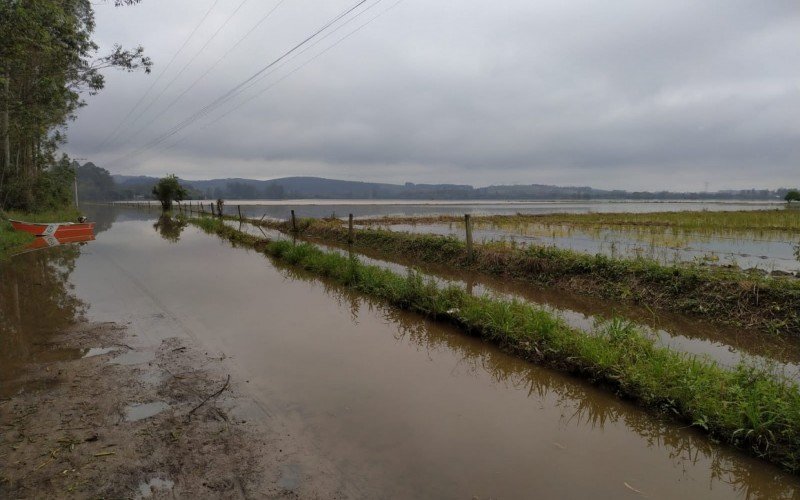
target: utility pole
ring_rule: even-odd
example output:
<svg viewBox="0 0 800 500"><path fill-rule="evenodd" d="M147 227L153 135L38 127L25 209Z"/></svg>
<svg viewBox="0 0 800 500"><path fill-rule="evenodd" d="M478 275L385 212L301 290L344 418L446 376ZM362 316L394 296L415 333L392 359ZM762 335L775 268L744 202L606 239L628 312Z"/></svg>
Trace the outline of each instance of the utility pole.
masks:
<svg viewBox="0 0 800 500"><path fill-rule="evenodd" d="M3 171L6 172L10 167L10 149L9 130L10 126L9 121L9 103L10 99L9 92L9 79L8 75L5 75L4 80L4 92L3 123Z"/></svg>
<svg viewBox="0 0 800 500"><path fill-rule="evenodd" d="M77 174L77 169L75 170L74 183L74 196L75 208L78 209L79 207L78 191ZM84 158L75 158L74 160L74 164L81 165L77 162L79 161L85 161L88 159Z"/></svg>

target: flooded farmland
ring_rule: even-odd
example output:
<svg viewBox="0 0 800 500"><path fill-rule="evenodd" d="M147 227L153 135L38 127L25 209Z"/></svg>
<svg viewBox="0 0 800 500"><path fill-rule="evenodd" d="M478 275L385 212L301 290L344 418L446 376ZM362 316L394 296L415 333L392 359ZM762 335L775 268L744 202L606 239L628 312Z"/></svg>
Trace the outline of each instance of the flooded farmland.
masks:
<svg viewBox="0 0 800 500"><path fill-rule="evenodd" d="M768 272L800 272L800 237L795 233L776 231L762 232L746 231L715 231L712 227L704 232L679 230L660 227L616 228L580 228L567 225L557 226L532 223L506 226L490 223L476 222L473 229L473 239L480 243L503 242L522 247L529 245L550 246L590 254L602 254L614 258L644 258L666 264L690 262L720 265L731 265L746 269L756 268ZM443 224L406 224L372 225L394 231L451 236L463 239L465 234L464 222Z"/></svg>
<svg viewBox="0 0 800 500"><path fill-rule="evenodd" d="M392 309L276 263L255 252L235 248L192 227L159 225L155 213L122 210L97 212L95 218L101 222L96 241L86 245L33 252L2 264L2 297L4 361L27 362L47 343L47 333L81 315L93 321L114 321L128 324L138 335L156 338L187 337L224 360L261 409L241 407L239 413L249 419L283 418L312 441L360 497L479 498L576 497L614 498L630 495L664 498L794 497L800 491L798 478L726 447L715 445L697 432L657 418L581 380L529 364L452 328ZM570 297L538 299L587 315L599 307L570 304ZM475 281L472 286L523 295L534 301L536 293ZM38 323L29 321L31 304L43 304L49 314ZM668 327L690 339L699 334L675 320ZM41 287L42 272L49 272L60 286ZM3 383L13 388L13 371L2 370ZM290 474L285 485L293 487Z"/></svg>

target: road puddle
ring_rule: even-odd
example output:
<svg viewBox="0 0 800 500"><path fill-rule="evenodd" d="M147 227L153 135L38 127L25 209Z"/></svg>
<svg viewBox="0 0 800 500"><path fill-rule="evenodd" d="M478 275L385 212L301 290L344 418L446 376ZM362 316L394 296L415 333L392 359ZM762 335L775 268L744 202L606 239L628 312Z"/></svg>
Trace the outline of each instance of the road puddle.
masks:
<svg viewBox="0 0 800 500"><path fill-rule="evenodd" d="M159 401L156 402L131 404L124 409L124 420L127 422L134 422L154 416L169 408L169 404Z"/></svg>

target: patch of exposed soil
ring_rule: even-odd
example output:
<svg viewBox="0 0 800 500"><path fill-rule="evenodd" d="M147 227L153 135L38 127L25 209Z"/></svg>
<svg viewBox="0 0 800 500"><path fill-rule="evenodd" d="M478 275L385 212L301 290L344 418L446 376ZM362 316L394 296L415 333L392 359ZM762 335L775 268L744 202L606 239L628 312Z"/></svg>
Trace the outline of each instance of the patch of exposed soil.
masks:
<svg viewBox="0 0 800 500"><path fill-rule="evenodd" d="M16 383L18 393L0 402L0 498L63 498L220 497L224 498L307 497L333 498L343 496L335 480L326 482L331 475L319 470L321 478L299 477L287 487L286 472L294 467L286 435L256 422L247 422L233 415L231 410L243 397L236 388L239 382L226 373L222 359L210 358L178 338L165 340L155 350L149 362L126 364L114 360L138 351L126 345L126 331L112 324L91 324L83 323L53 340L52 349L114 347L110 350L90 351L87 357L70 360L40 361L29 365Z"/></svg>

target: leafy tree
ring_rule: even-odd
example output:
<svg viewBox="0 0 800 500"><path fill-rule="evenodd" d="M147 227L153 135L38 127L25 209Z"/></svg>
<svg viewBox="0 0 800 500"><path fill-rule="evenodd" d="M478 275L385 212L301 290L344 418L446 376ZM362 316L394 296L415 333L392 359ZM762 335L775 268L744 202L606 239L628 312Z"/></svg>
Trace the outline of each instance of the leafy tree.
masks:
<svg viewBox="0 0 800 500"><path fill-rule="evenodd" d="M48 194L41 192L42 184L55 186L50 179L41 179L49 170L62 168L56 157L56 148L65 141L64 129L66 124L85 103L82 96L96 94L104 85L103 69L112 68L133 71L141 69L149 73L152 62L144 54L141 46L128 51L117 45L108 55L97 56L98 45L91 38L95 26L92 0L5 0L0 3L0 208L32 210L41 204L35 198ZM117 0L114 5L132 5L140 0Z"/></svg>
<svg viewBox="0 0 800 500"><path fill-rule="evenodd" d="M785 200L789 203L796 201L800 202L800 192L796 189L790 189L787 193L785 197Z"/></svg>
<svg viewBox="0 0 800 500"><path fill-rule="evenodd" d="M173 174L172 174L159 180L159 181L152 189L153 198L159 200L164 211L170 210L172 206L173 201L182 201L187 195L186 189L180 185L179 179Z"/></svg>

